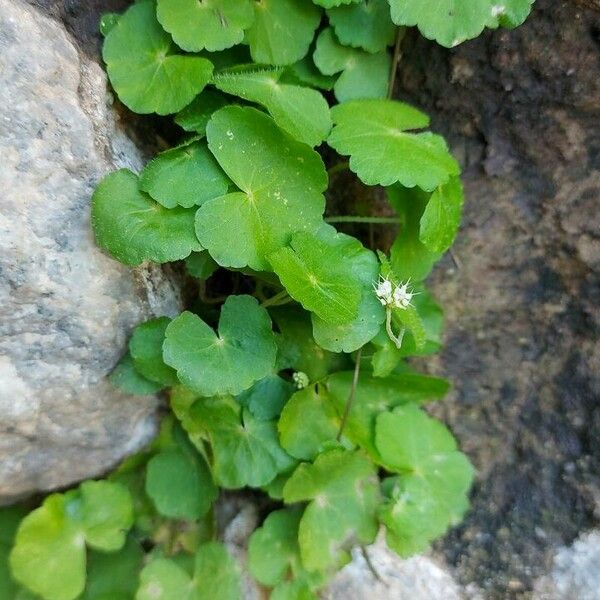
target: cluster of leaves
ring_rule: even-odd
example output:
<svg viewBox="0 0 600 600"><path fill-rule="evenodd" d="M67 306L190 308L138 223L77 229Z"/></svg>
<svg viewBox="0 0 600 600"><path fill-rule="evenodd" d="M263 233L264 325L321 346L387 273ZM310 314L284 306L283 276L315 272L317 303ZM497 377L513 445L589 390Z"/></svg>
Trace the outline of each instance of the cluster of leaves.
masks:
<svg viewBox="0 0 600 600"><path fill-rule="evenodd" d="M429 118L415 107L388 99L388 88L404 26L417 25L424 35L448 46L477 35L484 27L515 26L525 19L533 0L443 0L434 7L416 0L139 0L122 15L105 14L103 56L111 83L120 100L134 112L174 116L180 143L150 161L139 175L124 169L107 175L96 188L92 204L92 224L98 246L127 266L183 260L198 299L176 318L158 317L136 327L126 355L110 377L126 393L146 395L165 390L172 410L152 447L127 461L105 481L89 481L66 493L52 495L28 515L16 508L0 510L0 598L190 600L241 598L240 568L216 535L214 504L221 490L253 488L264 495L271 510L249 541L249 572L277 600L308 600L349 559L352 546L371 544L382 527L390 547L403 557L420 551L463 517L474 471L447 428L424 412L422 403L442 398L449 388L444 380L416 373L405 359L430 354L440 347L442 313L422 282L452 243L460 223L463 200L459 166L442 137L428 130ZM314 149L326 142L364 185L384 187L400 228L388 256L333 228L336 217L324 218L329 177L322 156ZM414 287L405 305L386 304L374 288L382 278L391 289L410 279ZM226 286L226 298L208 298L208 291Z"/></svg>

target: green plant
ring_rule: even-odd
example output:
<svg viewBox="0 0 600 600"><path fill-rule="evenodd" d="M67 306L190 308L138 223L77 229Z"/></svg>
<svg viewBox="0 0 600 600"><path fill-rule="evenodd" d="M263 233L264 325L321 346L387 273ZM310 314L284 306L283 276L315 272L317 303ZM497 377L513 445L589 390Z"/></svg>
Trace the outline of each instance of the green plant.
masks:
<svg viewBox="0 0 600 600"><path fill-rule="evenodd" d="M417 25L424 35L450 47L481 32L484 27L516 26L527 16L533 0L446 0L433 6L418 0L234 0L139 0L122 15L103 16L104 58L112 86L121 101L134 112L173 115L181 142L152 160L139 176L125 169L107 175L95 189L91 220L98 245L113 257L130 266L185 260L189 286L199 297L177 318L160 317L138 325L111 380L125 392L145 395L165 390L171 410L151 448L129 459L104 481L83 482L76 490L51 495L28 515L16 508L0 510L0 598L91 599L236 599L240 597L240 567L216 539L214 504L220 490L251 488L264 495L265 519L249 540L249 571L277 600L310 599L348 559L351 547L371 544L382 526L390 546L403 557L419 552L463 517L474 470L446 427L421 409L422 403L443 398L449 387L445 380L416 373L407 358L432 354L440 348L442 313L422 282L455 239L464 202L459 167L442 137L428 130L429 117L413 107L390 99L405 25ZM324 194L334 173L348 168L366 186L383 186L395 216L327 215ZM400 227L388 255L333 227L332 222ZM325 143L342 157L328 171L316 147Z"/></svg>

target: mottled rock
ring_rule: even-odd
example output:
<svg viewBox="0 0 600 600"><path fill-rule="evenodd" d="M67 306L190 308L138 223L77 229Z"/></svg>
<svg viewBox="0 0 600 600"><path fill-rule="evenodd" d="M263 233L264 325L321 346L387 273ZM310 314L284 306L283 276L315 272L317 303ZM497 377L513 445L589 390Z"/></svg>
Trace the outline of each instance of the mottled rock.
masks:
<svg viewBox="0 0 600 600"><path fill-rule="evenodd" d="M121 165L139 169L142 159L134 144L119 130L108 102L105 77L100 66L83 56L61 25L17 0L0 0L0 188L0 501L34 492L55 488L102 473L128 453L135 451L153 435L156 398L127 397L113 390L106 377L123 352L132 327L152 314L175 313L179 303L172 284L159 268L129 270L102 254L94 245L89 222L90 195L102 174Z"/></svg>

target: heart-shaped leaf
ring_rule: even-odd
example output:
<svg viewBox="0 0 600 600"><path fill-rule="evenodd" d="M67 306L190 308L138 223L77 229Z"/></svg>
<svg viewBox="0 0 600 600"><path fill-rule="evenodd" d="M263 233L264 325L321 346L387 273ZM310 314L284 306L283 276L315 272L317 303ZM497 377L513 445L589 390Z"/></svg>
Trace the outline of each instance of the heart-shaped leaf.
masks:
<svg viewBox="0 0 600 600"><path fill-rule="evenodd" d="M285 71L281 68L259 70L235 69L218 73L213 79L213 84L222 91L262 105L266 108L279 126L295 138L312 146L320 144L327 136L331 127L331 119L327 102L318 91L305 87L281 83L280 80Z"/></svg>
<svg viewBox="0 0 600 600"><path fill-rule="evenodd" d="M321 32L317 40L316 47L313 57L315 64L324 75L334 75L341 72L334 86L335 97L341 102L355 99L372 98L382 98L386 97L391 64L391 59L387 52L383 51L373 54L362 50L341 45L336 38L331 28L327 28Z"/></svg>
<svg viewBox="0 0 600 600"><path fill-rule="evenodd" d="M279 129L271 118L255 109L230 106L216 112L207 126L209 148L223 169L242 191L204 202L196 214L196 234L216 261L222 266L239 267L249 266L256 270L271 270L266 257L275 250L286 245L295 231L315 229L320 224L325 203L322 193L327 185L327 175L321 158L317 153Z"/></svg>
<svg viewBox="0 0 600 600"><path fill-rule="evenodd" d="M154 2L150 0L143 0L132 5L118 20L110 30L105 39L102 54L111 83L122 102L133 111L144 114L155 112L162 115L177 112L190 103L209 81L212 75L213 67L209 60L195 56L175 54L176 49L170 37L161 27L156 19Z"/></svg>
<svg viewBox="0 0 600 600"><path fill-rule="evenodd" d="M307 53L315 31L320 21L320 11L316 6L304 0L261 0L255 4L255 20L252 26L246 31L246 39L249 44L253 62L275 65L289 65L303 58Z"/></svg>
<svg viewBox="0 0 600 600"><path fill-rule="evenodd" d="M252 23L254 19L254 8L251 0L178 0L157 0L157 14L158 20L165 30L171 34L176 44L188 52L195 52L205 49L211 52L223 50L243 41L244 32Z"/></svg>
<svg viewBox="0 0 600 600"><path fill-rule="evenodd" d="M140 176L140 189L146 192L154 199L166 208L173 208L179 205L186 208L201 204L210 199L221 196L227 192L230 182L217 163L204 142L195 140L161 153L146 165Z"/></svg>
<svg viewBox="0 0 600 600"><path fill-rule="evenodd" d="M421 129L429 125L429 119L425 114L404 103L388 100L361 100L344 103L333 108L332 113L335 126L328 139L328 144L342 155L350 155L350 168L367 185L388 185L398 182L409 188L417 186L427 191L432 191L460 173L458 163L450 154L443 138L430 132L414 133L410 130Z"/></svg>
<svg viewBox="0 0 600 600"><path fill-rule="evenodd" d="M166 209L138 189L138 177L126 168L106 175L95 190L92 200L92 225L98 245L118 260L126 264L135 266L147 261L162 263L183 259L193 251L203 250L194 233L194 211L182 208Z"/></svg>
<svg viewBox="0 0 600 600"><path fill-rule="evenodd" d="M200 394L206 396L225 394L238 394L273 371L277 349L270 319L266 310L260 306L254 297L241 295L228 297L221 310L218 333L198 317L190 312L184 312L171 322L167 328L163 348L163 358L166 363L176 369L180 381Z"/></svg>

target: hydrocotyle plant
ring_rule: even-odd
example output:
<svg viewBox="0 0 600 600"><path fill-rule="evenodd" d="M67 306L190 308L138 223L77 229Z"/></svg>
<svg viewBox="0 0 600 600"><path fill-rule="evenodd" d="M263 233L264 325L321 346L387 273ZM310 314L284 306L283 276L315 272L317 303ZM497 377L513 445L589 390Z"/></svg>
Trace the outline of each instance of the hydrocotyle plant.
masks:
<svg viewBox="0 0 600 600"><path fill-rule="evenodd" d="M111 84L120 101L135 113L169 115L175 146L158 154L139 174L123 169L105 176L92 198L92 224L98 246L125 265L185 261L188 309L173 319L162 315L136 327L125 355L110 377L116 386L131 394L165 393L170 409L152 446L128 460L105 480L83 482L77 489L50 495L28 515L21 507L0 510L0 598L183 600L241 599L240 567L217 537L214 506L221 490L253 489L263 511L263 522L250 538L247 569L273 600L309 600L349 560L352 547L370 545L382 529L389 546L404 558L421 551L463 517L474 470L447 428L423 409L422 404L442 398L450 387L445 380L416 372L408 359L437 352L441 343L442 311L423 284L432 267L454 243L464 205L459 164L421 110L391 99L405 28L416 25L424 36L450 47L478 35L484 28L515 27L526 18L534 0L254 0L139 0L122 13L102 17L103 57ZM338 214L325 200L336 196L337 172L348 169L363 186L378 186L390 201L387 216ZM362 225L393 227L398 235L388 249L339 231L332 224L358 231Z"/></svg>

